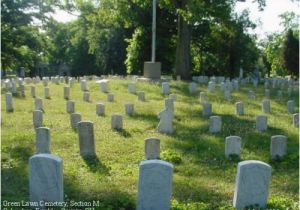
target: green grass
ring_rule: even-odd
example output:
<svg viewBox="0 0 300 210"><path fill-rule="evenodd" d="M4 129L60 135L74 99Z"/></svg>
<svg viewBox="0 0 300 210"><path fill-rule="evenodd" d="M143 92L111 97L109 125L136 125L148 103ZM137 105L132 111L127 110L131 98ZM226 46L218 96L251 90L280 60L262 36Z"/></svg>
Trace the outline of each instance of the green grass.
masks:
<svg viewBox="0 0 300 210"><path fill-rule="evenodd" d="M276 99L276 90L271 91L271 114L268 114L268 131L261 133L254 130L255 116L261 114L261 103L265 91L261 85L256 91L256 100L249 100L247 95L252 86L243 86L238 92L234 92L231 102L224 101L218 85L214 94L208 93L209 101L213 103L213 113L222 116L223 129L220 134L208 134L208 118L202 117L202 107L199 102L199 91L207 91L207 86L198 85L198 93L191 96L188 93L188 84L184 82L171 82L171 92L177 94L177 100L175 104L174 134L170 135L159 134L156 130L159 121L157 116L164 106L164 97L161 93L160 84L137 83L137 90L145 91L146 102L139 102L136 95L128 93L127 88L128 80L110 80L109 85L110 90L115 94L115 102L107 102L106 95L100 91L99 85L93 81L89 81L89 86L91 93L91 103L83 102L80 84L76 82L71 89L71 99L76 101L75 110L82 114L82 119L94 122L97 159L83 159L79 154L78 134L71 129L69 121L69 116L66 112L66 102L63 98L63 85L56 85L49 82L51 100L43 99L44 109L44 125L51 129L51 149L52 153L64 159L64 186L65 200L85 201L100 200L101 206L95 209L135 209L137 189L139 162L144 160L144 139L153 136L161 139L161 158L173 162L175 166L173 181L172 202L172 209L231 209L238 159L228 159L224 158L224 147L225 137L229 135L239 135L242 139L241 161L252 159L264 161L272 166L272 179L270 189L269 208L286 209L298 201L298 179L299 175L298 160L299 156L298 143L298 129L292 126L292 116L287 113L286 103L288 99L294 99L298 110L298 92L289 98L285 93L282 99ZM2 89L2 164L1 168L2 176L2 200L17 201L29 199L28 164L28 158L35 154L35 134L32 123L32 113L34 109L34 102L30 95L30 85L26 85L26 98L14 97L14 113L5 113L5 97ZM270 136L279 134L288 136L288 154L284 159L277 161L270 161ZM120 132L111 130L110 122L112 113L119 113L123 115L124 130ZM106 103L106 114L103 118L96 116L96 103L101 101ZM240 100L244 101L245 116L236 116L234 103ZM131 116L125 116L124 106L125 102L133 102L135 106L135 114ZM37 87L37 96L44 97L43 88L41 82Z"/></svg>

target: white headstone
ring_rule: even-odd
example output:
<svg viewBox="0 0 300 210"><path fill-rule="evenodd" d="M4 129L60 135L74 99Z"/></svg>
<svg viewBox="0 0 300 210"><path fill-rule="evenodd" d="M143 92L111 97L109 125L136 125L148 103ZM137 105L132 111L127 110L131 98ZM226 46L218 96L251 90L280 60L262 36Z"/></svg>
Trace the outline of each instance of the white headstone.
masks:
<svg viewBox="0 0 300 210"><path fill-rule="evenodd" d="M138 94L138 100L141 101L145 101L145 93L142 91L140 91L136 94Z"/></svg>
<svg viewBox="0 0 300 210"><path fill-rule="evenodd" d="M78 123L82 120L81 114L77 113L72 113L70 116L70 124L72 129L77 130Z"/></svg>
<svg viewBox="0 0 300 210"><path fill-rule="evenodd" d="M236 115L244 115L244 106L243 102L237 102L235 103L236 109Z"/></svg>
<svg viewBox="0 0 300 210"><path fill-rule="evenodd" d="M31 86L31 95L34 99L36 96L36 87L35 86Z"/></svg>
<svg viewBox="0 0 300 210"><path fill-rule="evenodd" d="M168 82L163 82L162 85L162 94L166 95L170 93L170 87Z"/></svg>
<svg viewBox="0 0 300 210"><path fill-rule="evenodd" d="M135 83L129 83L128 86L128 92L134 94L136 93L136 87Z"/></svg>
<svg viewBox="0 0 300 210"><path fill-rule="evenodd" d="M125 113L128 115L132 115L134 112L134 104L132 103L126 103L125 106Z"/></svg>
<svg viewBox="0 0 300 210"><path fill-rule="evenodd" d="M237 136L228 136L227 138L226 136L225 143L225 156L228 157L231 155L236 155L240 157L241 147L241 137Z"/></svg>
<svg viewBox="0 0 300 210"><path fill-rule="evenodd" d="M206 92L200 92L200 103L204 103L208 101L208 98Z"/></svg>
<svg viewBox="0 0 300 210"><path fill-rule="evenodd" d="M50 154L36 154L29 159L29 182L30 202L36 202L40 208L39 209L49 208L43 205L46 202L63 202L64 198L63 185L63 161L60 157Z"/></svg>
<svg viewBox="0 0 300 210"><path fill-rule="evenodd" d="M33 110L33 122L34 128L42 127L43 125L43 112L39 110L35 110L34 112Z"/></svg>
<svg viewBox="0 0 300 210"><path fill-rule="evenodd" d="M83 101L88 102L90 102L90 93L88 91L84 91L86 92L83 92Z"/></svg>
<svg viewBox="0 0 300 210"><path fill-rule="evenodd" d="M221 132L222 127L222 123L221 118L220 116L211 116L209 119L209 132L212 133L216 133Z"/></svg>
<svg viewBox="0 0 300 210"><path fill-rule="evenodd" d="M13 100L12 95L11 93L7 93L5 94L6 104L6 112L12 112L14 111L13 104Z"/></svg>
<svg viewBox="0 0 300 210"><path fill-rule="evenodd" d="M266 99L262 101L262 112L265 113L270 113L271 111L271 109L270 100L266 100Z"/></svg>
<svg viewBox="0 0 300 210"><path fill-rule="evenodd" d="M194 94L196 92L197 88L197 84L195 82L191 82L190 84L189 82L188 90L189 88L189 93L192 94Z"/></svg>
<svg viewBox="0 0 300 210"><path fill-rule="evenodd" d="M36 153L51 153L50 150L50 129L46 127L38 127L36 130Z"/></svg>
<svg viewBox="0 0 300 210"><path fill-rule="evenodd" d="M94 135L93 122L87 121L80 121L79 123L78 121L77 127L79 138L80 155L83 156L96 156L95 148Z"/></svg>
<svg viewBox="0 0 300 210"><path fill-rule="evenodd" d="M101 80L99 82L100 86L100 90L104 93L108 93L108 80L106 79Z"/></svg>
<svg viewBox="0 0 300 210"><path fill-rule="evenodd" d="M67 113L69 113L70 114L75 112L75 101L74 101L68 100L70 101L67 101L66 105L66 109Z"/></svg>
<svg viewBox="0 0 300 210"><path fill-rule="evenodd" d="M111 121L111 129L115 129L119 130L123 129L123 120L122 115L114 114L113 116L112 114Z"/></svg>
<svg viewBox="0 0 300 210"><path fill-rule="evenodd" d="M174 117L174 114L172 110L167 108L161 112L159 113L159 117L160 121L158 125L158 132L163 133L169 134L173 133L173 126L172 122Z"/></svg>
<svg viewBox="0 0 300 210"><path fill-rule="evenodd" d="M103 103L100 103L96 104L96 114L99 116L104 116L105 114L105 105Z"/></svg>
<svg viewBox="0 0 300 210"><path fill-rule="evenodd" d="M300 127L299 126L299 113L295 113L294 115L293 113L293 126L296 128Z"/></svg>
<svg viewBox="0 0 300 210"><path fill-rule="evenodd" d="M294 101L293 100L289 100L287 103L287 109L289 114L293 114L294 112L294 106L295 108Z"/></svg>
<svg viewBox="0 0 300 210"><path fill-rule="evenodd" d="M50 99L51 98L50 94L50 90L49 87L44 87L44 94L46 99Z"/></svg>
<svg viewBox="0 0 300 210"><path fill-rule="evenodd" d="M276 135L271 137L271 142L270 149L271 157L272 159L276 159L278 157L280 158L286 155L287 145L287 137L283 135Z"/></svg>
<svg viewBox="0 0 300 210"><path fill-rule="evenodd" d="M238 169L236 179L235 189L233 201L233 205L237 210L241 210L249 206L253 205L257 205L262 208L264 208L267 202L269 191L269 187L271 176L271 170L272 170L271 166L263 162L254 160L243 161L238 163Z"/></svg>
<svg viewBox="0 0 300 210"><path fill-rule="evenodd" d="M173 165L167 162L160 160L147 160L141 162L140 167L139 176L138 191L137 206L136 210L170 210L170 202L172 190L173 169Z"/></svg>
<svg viewBox="0 0 300 210"><path fill-rule="evenodd" d="M35 99L35 110L43 110L43 102L41 98L37 97Z"/></svg>
<svg viewBox="0 0 300 210"><path fill-rule="evenodd" d="M205 116L210 116L212 113L212 104L207 102L204 102L202 105L202 109L203 107L202 111L202 115Z"/></svg>
<svg viewBox="0 0 300 210"><path fill-rule="evenodd" d="M146 139L145 140L145 156L147 160L154 159L159 159L160 155L160 139L156 138L148 138Z"/></svg>
<svg viewBox="0 0 300 210"><path fill-rule="evenodd" d="M112 93L108 93L107 96L107 101L109 102L113 102L114 100L114 94Z"/></svg>
<svg viewBox="0 0 300 210"><path fill-rule="evenodd" d="M70 87L66 86L64 88L64 99L69 100L70 98Z"/></svg>
<svg viewBox="0 0 300 210"><path fill-rule="evenodd" d="M266 131L267 129L267 116L259 115L261 116L257 116L256 119L256 129L259 131Z"/></svg>

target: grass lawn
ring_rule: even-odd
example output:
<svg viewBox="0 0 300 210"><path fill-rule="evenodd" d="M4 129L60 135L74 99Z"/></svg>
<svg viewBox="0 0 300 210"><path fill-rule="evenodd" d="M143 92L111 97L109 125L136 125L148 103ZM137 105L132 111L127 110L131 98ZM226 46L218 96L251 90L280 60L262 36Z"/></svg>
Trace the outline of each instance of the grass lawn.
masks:
<svg viewBox="0 0 300 210"><path fill-rule="evenodd" d="M75 111L82 114L82 119L94 122L95 139L97 158L84 160L79 154L78 134L71 129L69 115L66 111L66 102L63 98L63 84L57 85L48 82L52 99L43 99L44 109L44 125L51 129L51 153L63 157L64 165L64 187L65 201L99 201L100 205L94 209L135 209L139 166L140 161L144 160L144 139L150 137L158 137L161 141L161 159L171 162L175 165L173 180L172 203L172 209L231 209L237 169L237 164L240 160L225 158L224 153L225 136L236 135L242 138L241 160L256 160L264 161L272 166L272 176L269 199L268 208L285 209L299 209L295 205L298 200L298 191L299 171L298 162L299 156L298 129L292 126L292 115L287 112L286 100L293 99L298 112L299 102L298 91L289 98L285 89L281 99L275 99L277 90L271 89L271 112L268 116L268 130L264 132L259 132L254 129L255 117L261 113L261 103L264 98L264 89L262 85L255 89L251 85L242 86L239 91L233 92L231 102L225 101L218 84L215 93L208 93L209 100L213 105L213 113L222 117L222 132L218 134L208 134L208 118L202 117L202 107L199 101L199 91L207 91L207 85L198 85L197 94L189 95L187 82L170 82L171 92L177 94L177 100L175 104L174 134L170 135L159 134L156 130L159 121L157 115L164 107L164 97L159 84L137 83L137 90L145 91L146 102L139 102L136 95L128 93L127 86L130 81L115 79L109 81L109 89L115 96L115 102L107 102L107 95L101 92L98 84L93 81L89 81L89 87L91 94L91 103L83 102L83 95L77 82L71 89L71 100L75 101ZM2 191L1 200L18 201L29 200L28 162L29 157L35 154L35 132L33 128L32 115L34 108L34 101L30 94L30 85L25 85L26 91L26 98L14 97L14 113L5 113L5 95L2 89L2 143L1 147L2 155L2 178L1 183ZM270 161L270 139L272 135L286 135L288 139L287 155L281 160L275 161ZM123 115L124 130L120 132L110 130L112 113L119 113ZM106 114L103 118L96 116L96 103L101 101L106 103ZM234 103L240 100L244 102L245 116L236 116ZM124 106L125 102L134 102L135 114L131 116L126 116ZM37 96L44 98L44 87L41 82L37 85ZM248 99L248 92L252 88L256 94L256 99Z"/></svg>

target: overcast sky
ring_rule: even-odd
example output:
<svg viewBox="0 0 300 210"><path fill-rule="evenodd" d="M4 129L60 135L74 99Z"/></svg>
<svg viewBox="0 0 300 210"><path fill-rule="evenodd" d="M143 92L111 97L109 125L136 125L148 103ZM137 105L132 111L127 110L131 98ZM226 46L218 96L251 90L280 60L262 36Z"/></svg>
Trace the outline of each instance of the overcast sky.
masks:
<svg viewBox="0 0 300 210"><path fill-rule="evenodd" d="M289 0L266 0L266 6L263 11L259 11L257 3L252 3L253 0L246 0L246 2L238 2L235 9L238 14L245 9L250 9L250 19L254 22L261 21L261 24L259 24L253 33L257 33L259 38L264 38L266 33L271 33L277 31L282 31L282 27L280 25L280 18L277 16L287 11L292 11L299 15L299 9L300 11L299 3L294 3ZM65 12L61 11L57 11L54 17L57 21L63 22L67 22L76 19L76 16L73 16Z"/></svg>

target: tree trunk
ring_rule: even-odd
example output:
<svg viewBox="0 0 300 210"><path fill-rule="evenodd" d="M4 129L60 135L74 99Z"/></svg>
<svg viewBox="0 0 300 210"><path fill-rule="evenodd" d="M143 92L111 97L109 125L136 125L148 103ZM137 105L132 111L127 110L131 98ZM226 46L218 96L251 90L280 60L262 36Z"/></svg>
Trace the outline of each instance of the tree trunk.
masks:
<svg viewBox="0 0 300 210"><path fill-rule="evenodd" d="M188 24L181 15L178 15L178 28L177 41L176 56L175 67L176 75L180 75L182 79L186 80L190 79L191 63L190 47L191 35L191 30L189 25Z"/></svg>

